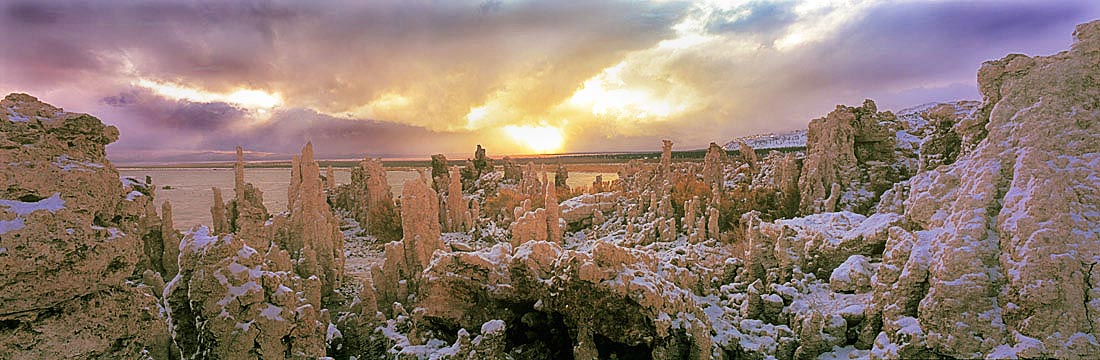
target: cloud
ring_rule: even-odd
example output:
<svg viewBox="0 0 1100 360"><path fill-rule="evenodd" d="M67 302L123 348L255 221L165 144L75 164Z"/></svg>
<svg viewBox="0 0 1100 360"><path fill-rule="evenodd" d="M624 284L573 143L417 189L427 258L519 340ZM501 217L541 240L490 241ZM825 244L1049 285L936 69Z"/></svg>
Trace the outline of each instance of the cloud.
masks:
<svg viewBox="0 0 1100 360"><path fill-rule="evenodd" d="M238 143L275 157L294 152L312 138L320 155L343 156L362 153L416 156L438 152L463 154L480 141L500 153L528 151L530 146L507 135L505 126L535 128L561 135L565 151L655 149L660 138L671 137L682 147L696 147L749 133L803 128L809 119L824 115L838 103L857 104L865 98L879 99L880 108L903 107L919 102L974 95L974 75L981 62L1010 52L1049 53L1068 47L1073 25L1099 15L1098 6L1087 1L1036 2L1014 1L809 1L793 0L695 1L370 1L303 2L284 0L244 2L186 1L111 1L91 3L75 1L16 1L0 5L0 33L9 34L0 53L0 91L23 91L72 110L92 113L121 128L122 136L113 153L220 156Z"/></svg>

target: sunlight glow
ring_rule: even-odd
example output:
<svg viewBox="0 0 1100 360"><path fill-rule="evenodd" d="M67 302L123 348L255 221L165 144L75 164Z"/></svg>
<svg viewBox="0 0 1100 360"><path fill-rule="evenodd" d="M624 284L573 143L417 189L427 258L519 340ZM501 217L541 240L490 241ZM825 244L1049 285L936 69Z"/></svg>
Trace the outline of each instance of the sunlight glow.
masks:
<svg viewBox="0 0 1100 360"><path fill-rule="evenodd" d="M657 84L628 84L620 74L629 63L625 61L606 69L595 77L585 81L582 87L573 94L567 103L575 107L589 109L594 116L610 116L635 122L660 121L688 110L693 104L690 100L691 90L673 82L665 82L660 84L663 88L648 86Z"/></svg>
<svg viewBox="0 0 1100 360"><path fill-rule="evenodd" d="M467 121L466 128L471 130L479 128L479 123L483 122L488 116L489 110L486 106L478 106L470 109L466 116Z"/></svg>
<svg viewBox="0 0 1100 360"><path fill-rule="evenodd" d="M279 95L253 89L240 89L228 94L210 92L178 84L158 82L142 78L133 84L152 90L155 93L166 98L174 100L182 100L205 103L216 102L223 102L231 104L247 109L264 112L282 104L282 100Z"/></svg>
<svg viewBox="0 0 1100 360"><path fill-rule="evenodd" d="M564 138L560 129L552 126L523 126L509 125L502 127L503 131L511 137L518 144L524 146L537 153L550 153L561 149L564 142Z"/></svg>

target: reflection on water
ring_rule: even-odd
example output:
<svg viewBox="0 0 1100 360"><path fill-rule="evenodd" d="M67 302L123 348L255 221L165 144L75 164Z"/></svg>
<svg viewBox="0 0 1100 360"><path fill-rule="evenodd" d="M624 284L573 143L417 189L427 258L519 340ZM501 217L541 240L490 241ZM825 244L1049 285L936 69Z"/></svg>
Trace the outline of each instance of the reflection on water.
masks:
<svg viewBox="0 0 1100 360"><path fill-rule="evenodd" d="M210 224L210 209L213 204L213 187L221 188L225 201L233 198L233 168L126 168L120 170L120 175L142 178L150 175L157 187L155 200L158 208L166 199L172 202L174 226L179 229L185 230L199 224ZM264 204L270 212L275 213L286 210L288 188L290 181L290 168L246 168L245 173L245 180L258 188L263 194ZM402 170L400 171L387 171L387 179L394 195L399 196L406 180L418 177L417 171ZM571 172L567 182L570 187L589 186L600 173L588 172ZM337 184L345 184L350 182L350 168L336 168L335 172ZM616 174L602 173L605 182L617 178Z"/></svg>

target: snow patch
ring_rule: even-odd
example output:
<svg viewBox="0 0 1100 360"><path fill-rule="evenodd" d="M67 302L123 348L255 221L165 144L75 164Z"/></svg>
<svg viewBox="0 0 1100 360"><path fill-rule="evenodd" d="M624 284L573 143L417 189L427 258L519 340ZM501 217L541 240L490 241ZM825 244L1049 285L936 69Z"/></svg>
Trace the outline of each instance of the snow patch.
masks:
<svg viewBox="0 0 1100 360"><path fill-rule="evenodd" d="M52 213L55 213L59 210L64 208L65 201L60 198L60 192L55 192L52 196L35 202L25 202L14 200L0 200L0 206L7 207L8 212L13 212L20 216L25 216L35 211L42 210L46 210Z"/></svg>
<svg viewBox="0 0 1100 360"><path fill-rule="evenodd" d="M0 220L0 234L4 234L12 231L16 231L24 228L25 224L23 218L17 217L12 220Z"/></svg>
<svg viewBox="0 0 1100 360"><path fill-rule="evenodd" d="M284 321L285 319L280 315L284 308L271 304L267 304L267 306L261 311L260 315L272 320L279 321Z"/></svg>

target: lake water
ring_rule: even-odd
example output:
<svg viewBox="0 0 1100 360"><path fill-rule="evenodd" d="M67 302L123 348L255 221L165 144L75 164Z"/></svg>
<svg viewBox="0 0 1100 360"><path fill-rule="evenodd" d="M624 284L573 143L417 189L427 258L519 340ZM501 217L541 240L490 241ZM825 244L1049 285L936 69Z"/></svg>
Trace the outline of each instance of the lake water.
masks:
<svg viewBox="0 0 1100 360"><path fill-rule="evenodd" d="M174 226L178 229L185 230L199 224L211 224L210 208L213 204L213 187L220 187L225 202L233 198L234 174L232 168L124 168L119 170L121 175L142 178L149 175L157 186L155 201L158 209L166 199L172 202ZM245 181L251 183L262 191L264 203L270 213L275 213L286 210L288 188L290 181L290 168L245 168ZM602 175L605 181L616 179L618 174L612 173L580 172L570 172L567 183L570 187L589 186L597 175ZM415 179L418 175L418 171L406 170L387 171L387 179L394 195L399 196L406 180ZM350 182L350 168L335 168L336 184L345 184ZM168 185L171 189L163 189Z"/></svg>

